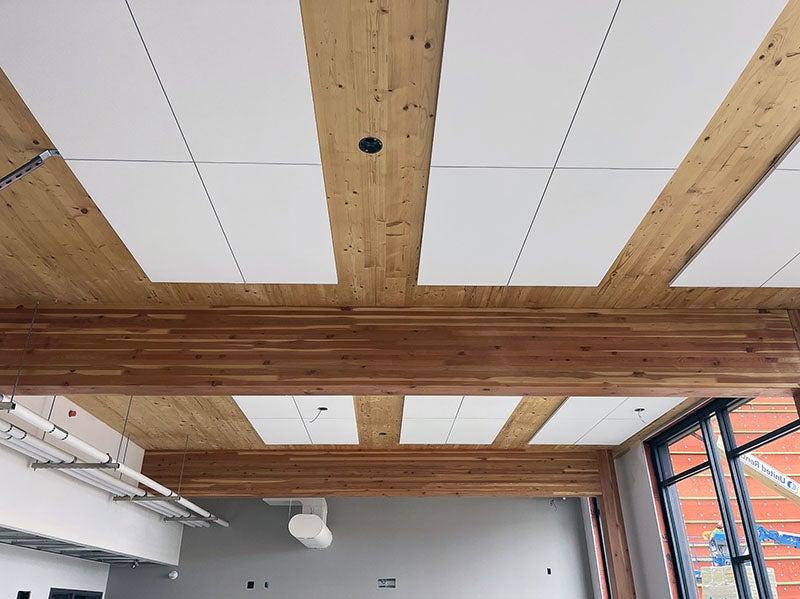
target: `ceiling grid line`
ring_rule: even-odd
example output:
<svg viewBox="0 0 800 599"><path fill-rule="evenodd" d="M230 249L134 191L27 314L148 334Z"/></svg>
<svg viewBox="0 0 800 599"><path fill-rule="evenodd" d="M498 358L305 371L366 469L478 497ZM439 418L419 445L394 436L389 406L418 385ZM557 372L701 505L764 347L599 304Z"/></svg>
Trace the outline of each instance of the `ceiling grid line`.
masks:
<svg viewBox="0 0 800 599"><path fill-rule="evenodd" d="M308 438L309 443L313 444L313 440L308 429L306 421L301 412L296 399L294 395L292 395L291 398L305 431Z"/></svg>
<svg viewBox="0 0 800 599"><path fill-rule="evenodd" d="M192 151L162 80L144 38L138 23L128 0L124 1L132 21L157 81L166 101L180 135L186 148L197 175L221 232L229 250L243 283L247 283L246 279L218 213L202 175L193 155Z"/></svg>
<svg viewBox="0 0 800 599"><path fill-rule="evenodd" d="M447 436L445 440L445 444L449 443L451 436L463 404L465 396L462 396L458 407L454 416Z"/></svg>
<svg viewBox="0 0 800 599"><path fill-rule="evenodd" d="M595 71L604 47L608 38L621 5L622 0L618 0L592 66L590 70L585 84L582 90L563 139L545 184L526 233L507 280L505 286L510 286L512 279L520 260L536 219L548 190L560 158L562 154L579 111L580 107Z"/></svg>

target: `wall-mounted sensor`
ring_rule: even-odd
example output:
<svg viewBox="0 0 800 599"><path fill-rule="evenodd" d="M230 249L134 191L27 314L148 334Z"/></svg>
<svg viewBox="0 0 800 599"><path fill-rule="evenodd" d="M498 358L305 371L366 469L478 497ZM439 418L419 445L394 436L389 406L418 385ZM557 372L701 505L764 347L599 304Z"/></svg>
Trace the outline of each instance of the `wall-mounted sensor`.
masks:
<svg viewBox="0 0 800 599"><path fill-rule="evenodd" d="M358 144L359 149L363 152L369 154L375 154L381 151L383 147L383 143L380 139L376 137L369 136L361 139Z"/></svg>

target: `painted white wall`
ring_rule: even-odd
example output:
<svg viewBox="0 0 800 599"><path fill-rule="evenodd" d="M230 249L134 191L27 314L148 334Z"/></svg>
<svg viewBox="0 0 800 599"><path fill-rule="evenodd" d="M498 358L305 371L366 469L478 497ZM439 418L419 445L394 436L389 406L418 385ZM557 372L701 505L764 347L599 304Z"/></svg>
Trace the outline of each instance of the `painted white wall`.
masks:
<svg viewBox="0 0 800 599"><path fill-rule="evenodd" d="M4 446L0 446L0 479L14 481L14 501L0 512L0 525L23 531L99 548L140 558L170 564L178 563L183 526L173 523L164 523L159 515L134 504L113 502L109 494L57 471L43 470L35 471L29 468L30 459ZM21 396L14 400L116 458L120 445L120 434L66 398L59 396ZM133 469L140 471L144 453L142 448L125 438L120 459ZM36 433L30 426L14 417L13 412L2 416L32 434ZM75 417L68 416L71 408L77 412ZM58 442L48 438L58 447Z"/></svg>
<svg viewBox="0 0 800 599"><path fill-rule="evenodd" d="M658 507L653 491L644 447L640 442L615 462L623 513L637 596L647 598L651 597L668 598L673 597L669 582L668 569L657 513Z"/></svg>
<svg viewBox="0 0 800 599"><path fill-rule="evenodd" d="M0 561L2 573L0 577L0 597L12 599L17 596L17 591L31 591L31 599L48 599L50 588L58 588L105 592L109 573L109 565L34 550L0 544Z"/></svg>
<svg viewBox="0 0 800 599"><path fill-rule="evenodd" d="M170 564L178 563L183 526L175 523L164 523L158 514L132 504L112 501L110 494L74 479L61 472L49 470L33 470L29 467L30 459L4 446L0 446L0 480L13 481L13 493L0 514L0 526L94 547L149 560Z"/></svg>

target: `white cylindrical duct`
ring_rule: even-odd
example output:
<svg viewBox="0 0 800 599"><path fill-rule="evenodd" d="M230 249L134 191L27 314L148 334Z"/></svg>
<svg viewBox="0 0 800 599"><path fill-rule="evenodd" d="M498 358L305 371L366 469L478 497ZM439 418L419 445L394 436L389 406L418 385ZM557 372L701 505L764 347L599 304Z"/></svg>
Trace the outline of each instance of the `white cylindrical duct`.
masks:
<svg viewBox="0 0 800 599"><path fill-rule="evenodd" d="M22 405L15 403L12 412L17 417L36 428L53 437L71 449L75 450L78 456L90 462L108 463L113 461L112 455L101 451L77 437L62 429L49 420L42 417ZM164 496L171 497L177 495L168 488L123 464L120 464L117 470L121 475L133 480ZM182 497L175 503L201 517L207 518L214 517L211 513ZM226 527L230 524L223 519L218 518L213 522Z"/></svg>
<svg viewBox="0 0 800 599"><path fill-rule="evenodd" d="M332 533L321 517L315 514L297 514L290 519L288 527L290 534L296 538L304 545L309 548L316 549L324 549L330 546L332 542Z"/></svg>

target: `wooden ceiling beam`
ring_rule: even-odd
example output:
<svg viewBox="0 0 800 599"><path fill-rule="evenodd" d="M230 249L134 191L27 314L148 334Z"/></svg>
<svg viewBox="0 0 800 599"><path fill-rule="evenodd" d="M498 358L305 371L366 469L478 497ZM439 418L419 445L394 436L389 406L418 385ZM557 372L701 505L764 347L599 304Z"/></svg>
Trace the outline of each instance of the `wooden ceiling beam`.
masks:
<svg viewBox="0 0 800 599"><path fill-rule="evenodd" d="M552 415L566 400L565 396L542 397L532 396L525 396L519 403L493 442L493 447L502 448L524 448L532 438Z"/></svg>
<svg viewBox="0 0 800 599"><path fill-rule="evenodd" d="M400 396L354 396L354 402L359 441L359 445L366 448L383 448L394 447L399 444L400 438L404 397Z"/></svg>
<svg viewBox="0 0 800 599"><path fill-rule="evenodd" d="M551 449L501 450L493 449L471 450L461 448L428 450L411 449L330 451L315 449L191 452L186 455L180 494L192 497L373 496L541 496L550 497L599 495L601 491L598 451L588 449L555 450ZM184 455L181 451L146 452L143 468L145 474L172 488L177 488Z"/></svg>
<svg viewBox="0 0 800 599"><path fill-rule="evenodd" d="M509 395L702 395L743 394L788 395L800 384L800 352L787 311L715 310L545 310L371 309L279 308L159 311L40 309L29 340L27 335L32 309L0 309L0 389L10 390L23 362L19 393L188 395L253 394L342 394L365 395L432 394Z"/></svg>

